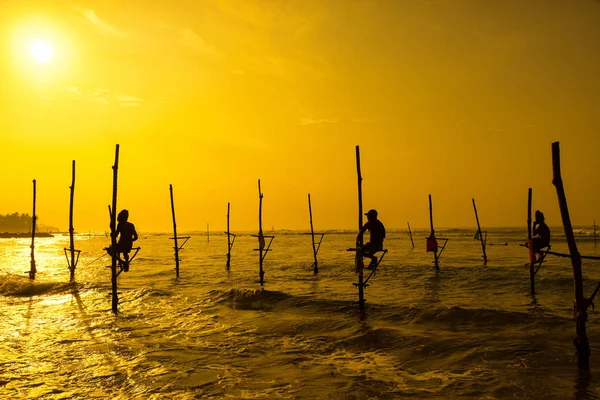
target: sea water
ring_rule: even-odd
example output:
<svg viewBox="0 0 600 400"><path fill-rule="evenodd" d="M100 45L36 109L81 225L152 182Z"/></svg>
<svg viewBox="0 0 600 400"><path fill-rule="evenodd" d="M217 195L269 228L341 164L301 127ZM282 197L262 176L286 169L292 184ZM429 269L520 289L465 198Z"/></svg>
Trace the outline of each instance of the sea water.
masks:
<svg viewBox="0 0 600 400"><path fill-rule="evenodd" d="M433 254L425 252L426 231L414 231L415 249L405 231L389 231L385 246L389 251L365 291L365 313L359 313L353 253L346 250L356 242L354 232L326 232L319 253L319 274L313 274L311 237L303 232L277 231L271 249L264 260L265 279L264 290L259 285L257 239L249 233L239 234L232 249L230 269L226 269L227 236L192 233L181 254L180 277L176 279L172 234L140 233L140 251L129 270L119 276L119 314L111 313L109 257L102 257L110 239L103 234L76 234L75 247L82 251L76 271L76 282L70 283L64 248L69 246L68 234L36 239L35 255L38 272L35 281L28 280L30 239L0 239L0 398L79 399L368 399L473 398L498 399L516 398L547 399L595 398L600 392L600 316L590 310L588 333L591 346L591 375L579 374L572 338L576 331L573 316L573 274L569 259L549 256L536 277L536 297L529 295L529 270L524 229L496 229L488 231L487 265L483 265L481 246L472 229L439 230L436 236L450 238L441 256L439 272L433 266ZM585 291L588 297L600 280L599 261L583 260ZM585 255L600 255L588 231L577 231L579 251ZM565 253L568 249L560 228L553 228L552 250Z"/></svg>

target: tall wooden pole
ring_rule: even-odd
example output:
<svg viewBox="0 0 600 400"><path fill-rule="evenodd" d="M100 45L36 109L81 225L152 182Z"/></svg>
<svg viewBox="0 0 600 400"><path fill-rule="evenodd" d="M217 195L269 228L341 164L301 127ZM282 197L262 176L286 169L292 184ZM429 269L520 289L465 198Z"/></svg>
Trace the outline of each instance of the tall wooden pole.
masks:
<svg viewBox="0 0 600 400"><path fill-rule="evenodd" d="M431 194L429 194L429 204L430 224L430 237L434 238L435 240L435 235L433 219L432 206L432 201ZM438 252L437 245L434 251L434 264L436 269L439 269Z"/></svg>
<svg viewBox="0 0 600 400"><path fill-rule="evenodd" d="M111 254L112 258L111 269L112 297L112 310L114 314L118 314L117 271L117 255L116 250L117 246L116 231L117 201L118 175L119 147L117 143L115 153L115 159L113 167L113 183L112 202L110 227L111 231Z"/></svg>
<svg viewBox="0 0 600 400"><path fill-rule="evenodd" d="M35 251L34 253L35 245L35 240L36 222L37 218L36 213L36 181L34 178L33 183L33 205L32 226L32 230L31 251L30 255L31 257L30 264L29 279L35 279L36 272Z"/></svg>
<svg viewBox="0 0 600 400"><path fill-rule="evenodd" d="M227 240L228 244L227 249L228 247L227 255L226 268L228 269L230 268L231 250L231 244L230 223L230 204L228 201L227 214Z"/></svg>
<svg viewBox="0 0 600 400"><path fill-rule="evenodd" d="M472 198L472 201L474 209L477 225L480 240L482 248L484 262L484 266L487 263L486 248L485 242L483 236L483 232L481 231L480 224L478 217L478 214L474 198Z"/></svg>
<svg viewBox="0 0 600 400"><path fill-rule="evenodd" d="M75 179L75 160L72 160L72 183L70 187L70 202L69 221L69 225L70 247L71 259L69 268L70 272L70 281L73 282L74 281L75 271L76 266L74 240L73 211L74 213L74 201Z"/></svg>
<svg viewBox="0 0 600 400"><path fill-rule="evenodd" d="M528 229L527 227L528 235L528 246L533 246L531 241L532 237L532 188L528 188L528 214L527 221ZM530 260L530 292L533 297L535 294L535 263ZM531 248L530 251L531 253Z"/></svg>
<svg viewBox="0 0 600 400"><path fill-rule="evenodd" d="M363 245L363 239L361 235L358 241L356 249L355 261L358 279L359 308L362 312L364 309L364 277L363 273L364 269L364 265L362 249ZM357 182L358 184L358 225L359 233L363 226L363 215L362 192L362 177L360 163L360 150L357 144L356 149Z"/></svg>
<svg viewBox="0 0 600 400"><path fill-rule="evenodd" d="M317 251L315 243L315 239L313 225L312 212L311 201L311 197L309 192L308 197L309 213L312 243L313 253L314 258L313 271L315 275L318 274L318 266Z"/></svg>
<svg viewBox="0 0 600 400"><path fill-rule="evenodd" d="M413 248L415 247L413 238L412 233L410 226L410 224L411 223L407 222L408 228L408 232L411 242Z"/></svg>
<svg viewBox="0 0 600 400"><path fill-rule="evenodd" d="M174 237L173 235L174 241L175 257L176 269L175 267L176 273L176 277L179 278L179 255L178 257L179 249L177 235L176 218L175 214L174 201L172 184L171 183L169 187L170 189L170 195L172 214L173 225Z"/></svg>
<svg viewBox="0 0 600 400"><path fill-rule="evenodd" d="M259 246L259 276L261 288L264 284L264 280L263 259L263 253L265 245L265 242L263 234L262 223L262 209L263 195L260 184L260 179L258 180L259 202L259 230L258 234Z"/></svg>
<svg viewBox="0 0 600 400"><path fill-rule="evenodd" d="M584 296L581 264L581 260L573 232L562 179L561 174L559 142L553 142L552 147L553 183L556 188L560 211L574 273L575 299L575 304L576 336L573 340L576 350L578 361L578 365L581 370L589 370L589 364L590 348L586 332L586 328L588 301Z"/></svg>

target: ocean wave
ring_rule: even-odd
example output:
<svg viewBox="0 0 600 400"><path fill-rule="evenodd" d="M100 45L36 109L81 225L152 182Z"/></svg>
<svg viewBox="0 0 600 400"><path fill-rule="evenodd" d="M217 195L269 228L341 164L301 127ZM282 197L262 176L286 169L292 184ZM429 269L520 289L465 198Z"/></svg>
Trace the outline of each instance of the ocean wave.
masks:
<svg viewBox="0 0 600 400"><path fill-rule="evenodd" d="M77 283L61 282L48 282L31 280L27 277L11 274L7 274L0 277L0 294L4 296L13 296L17 297L21 296L25 297L64 292L77 286Z"/></svg>

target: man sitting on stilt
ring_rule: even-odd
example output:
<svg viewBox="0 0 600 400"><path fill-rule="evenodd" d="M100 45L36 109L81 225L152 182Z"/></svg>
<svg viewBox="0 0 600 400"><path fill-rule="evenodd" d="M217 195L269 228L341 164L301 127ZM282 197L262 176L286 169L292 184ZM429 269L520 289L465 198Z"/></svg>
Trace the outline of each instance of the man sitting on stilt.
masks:
<svg viewBox="0 0 600 400"><path fill-rule="evenodd" d="M367 221L358 234L357 239L357 247L365 231L369 229L370 235L370 241L363 245L362 250L363 256L371 259L370 265L366 268L374 269L377 265L378 258L374 254L379 251L383 251L383 242L386 236L385 228L381 221L378 220L378 212L373 209L364 214L367 216Z"/></svg>
<svg viewBox="0 0 600 400"><path fill-rule="evenodd" d="M128 210L125 209L118 213L117 219L118 223L115 232L112 234L116 237L120 234L116 247L117 258L121 267L124 272L128 272L129 268L129 254L132 249L133 243L138 237L134 224L128 221L128 217L129 215ZM123 254L123 260L118 256L119 252ZM109 247L108 252L112 255L111 249Z"/></svg>

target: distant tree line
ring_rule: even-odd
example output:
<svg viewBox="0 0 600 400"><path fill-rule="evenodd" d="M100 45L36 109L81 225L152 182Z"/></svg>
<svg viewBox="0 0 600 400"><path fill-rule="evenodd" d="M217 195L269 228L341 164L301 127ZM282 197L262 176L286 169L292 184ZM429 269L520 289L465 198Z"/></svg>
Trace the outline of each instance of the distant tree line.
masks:
<svg viewBox="0 0 600 400"><path fill-rule="evenodd" d="M8 214L4 215L0 214L0 232L31 232L32 222L32 216L28 214L20 214L16 212L12 214ZM40 231L39 230L36 225L36 231Z"/></svg>

